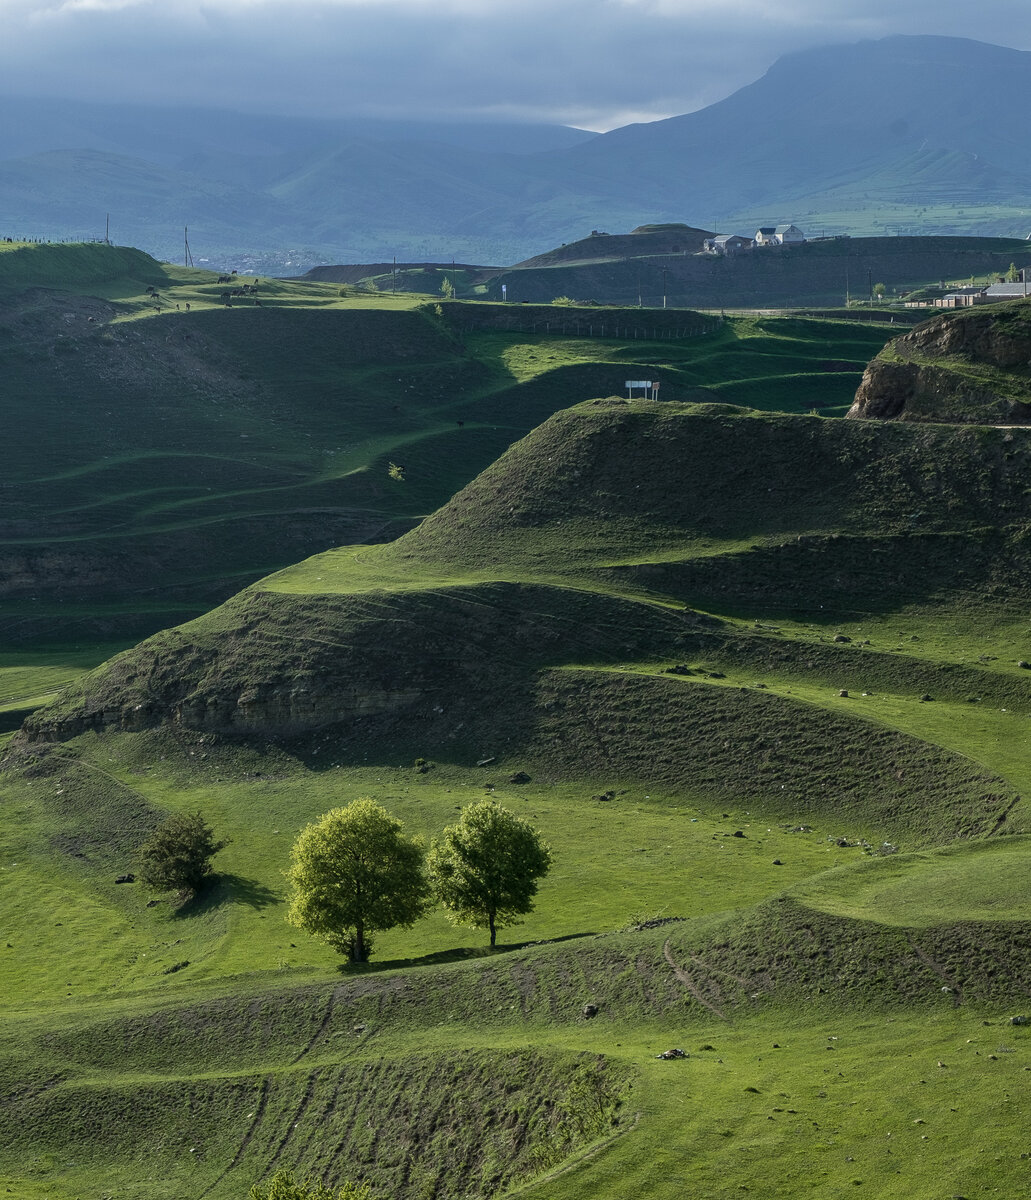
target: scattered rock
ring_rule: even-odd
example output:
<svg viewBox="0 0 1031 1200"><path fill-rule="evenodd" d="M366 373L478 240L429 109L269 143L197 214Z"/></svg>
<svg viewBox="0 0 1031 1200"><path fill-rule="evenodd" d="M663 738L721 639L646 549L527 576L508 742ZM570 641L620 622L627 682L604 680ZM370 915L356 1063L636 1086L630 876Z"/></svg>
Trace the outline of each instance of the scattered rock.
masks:
<svg viewBox="0 0 1031 1200"><path fill-rule="evenodd" d="M170 975L179 971L191 965L188 959L169 966L161 973L165 975Z"/></svg>
<svg viewBox="0 0 1031 1200"><path fill-rule="evenodd" d="M125 873L115 878L114 882L117 884L130 884L135 882L137 877L132 873Z"/></svg>
<svg viewBox="0 0 1031 1200"><path fill-rule="evenodd" d="M512 784L526 784L531 782L531 777L525 772L519 771L509 777L508 782Z"/></svg>
<svg viewBox="0 0 1031 1200"><path fill-rule="evenodd" d="M591 800L603 802L608 802L614 800L616 795L615 791L610 790L603 793L593 795Z"/></svg>
<svg viewBox="0 0 1031 1200"><path fill-rule="evenodd" d="M677 675L689 675L694 673L693 669L685 664L677 664L665 669L665 673Z"/></svg>
<svg viewBox="0 0 1031 1200"><path fill-rule="evenodd" d="M738 838L745 838L746 836L744 832L740 830L735 830L731 836Z"/></svg>
<svg viewBox="0 0 1031 1200"><path fill-rule="evenodd" d="M146 907L151 908L155 907L159 903L156 899L152 899L147 902Z"/></svg>
<svg viewBox="0 0 1031 1200"><path fill-rule="evenodd" d="M1031 663L1025 660L1019 660L1017 663L1018 668L1029 670L1031 670Z"/></svg>
<svg viewBox="0 0 1031 1200"><path fill-rule="evenodd" d="M1015 1026L1024 1026L1031 1024L1031 1020L1025 1015L1015 1015L1010 1018L1009 1023Z"/></svg>
<svg viewBox="0 0 1031 1200"><path fill-rule="evenodd" d="M774 859L773 861L772 859L772 865L783 865L782 860L778 859Z"/></svg>
<svg viewBox="0 0 1031 1200"><path fill-rule="evenodd" d="M582 1006L582 1017L589 1019L597 1016L599 1009L597 1005L592 1003L588 1003Z"/></svg>
<svg viewBox="0 0 1031 1200"><path fill-rule="evenodd" d="M838 643L849 643L853 640L849 636L842 634L837 634L832 638L833 642Z"/></svg>
<svg viewBox="0 0 1031 1200"><path fill-rule="evenodd" d="M838 692L839 697L845 698L849 698L849 691L846 689L842 689Z"/></svg>
<svg viewBox="0 0 1031 1200"><path fill-rule="evenodd" d="M657 1059L664 1060L683 1059L688 1057L688 1053L679 1048L672 1048L655 1056Z"/></svg>
<svg viewBox="0 0 1031 1200"><path fill-rule="evenodd" d="M929 702L933 701L933 697L930 695L925 693L920 696L920 702Z"/></svg>

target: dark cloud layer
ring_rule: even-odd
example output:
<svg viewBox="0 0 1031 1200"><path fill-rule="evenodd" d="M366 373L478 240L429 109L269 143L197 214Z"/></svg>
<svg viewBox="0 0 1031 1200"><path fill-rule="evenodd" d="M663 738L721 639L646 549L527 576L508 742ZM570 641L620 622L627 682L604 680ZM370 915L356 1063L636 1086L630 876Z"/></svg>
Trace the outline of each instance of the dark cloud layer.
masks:
<svg viewBox="0 0 1031 1200"><path fill-rule="evenodd" d="M976 7L942 5L939 0L564 0L559 6L552 0L5 0L0 6L0 87L8 94L56 95L127 103L212 105L246 111L335 116L355 115L512 118L566 122L596 129L690 111L720 98L761 75L774 59L793 49L898 34L929 33L988 41L1023 49L1031 46L1031 7L1026 0L986 0Z"/></svg>

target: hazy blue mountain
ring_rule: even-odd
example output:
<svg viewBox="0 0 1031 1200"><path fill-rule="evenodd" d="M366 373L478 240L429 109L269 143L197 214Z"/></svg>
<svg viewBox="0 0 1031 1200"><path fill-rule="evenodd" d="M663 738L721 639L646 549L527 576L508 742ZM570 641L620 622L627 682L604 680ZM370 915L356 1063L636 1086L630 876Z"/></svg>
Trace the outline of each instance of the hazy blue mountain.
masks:
<svg viewBox="0 0 1031 1200"><path fill-rule="evenodd" d="M761 79L706 109L663 121L622 127L566 152L563 163L579 173L610 181L617 177L643 179L662 202L691 205L699 218L760 204L781 205L847 185L855 188L885 169L907 183L920 156L955 154L951 180L976 179L979 184L1005 173L1008 195L1016 185L1031 182L1031 160L1026 153L1026 113L1020 98L1031 94L1031 54L962 39L923 36L897 37L802 52L779 59Z"/></svg>
<svg viewBox="0 0 1031 1200"><path fill-rule="evenodd" d="M590 132L559 125L488 121L460 123L388 120L370 118L324 119L253 114L203 108L84 103L64 99L0 96L0 127L4 132L2 157L19 158L49 150L92 149L134 157L178 167L194 157L227 155L263 157L317 149L355 138L376 142L401 141L434 141L483 151L525 154L564 149L598 136Z"/></svg>
<svg viewBox="0 0 1031 1200"><path fill-rule="evenodd" d="M1031 54L964 39L902 36L814 50L782 57L762 78L700 112L596 135L556 126L322 120L50 101L0 100L4 145L0 169L0 228L55 237L102 229L106 212L112 212L113 236L164 257L178 254L183 224L211 261L248 253L258 269L288 273L323 262L446 260L510 263L599 228L617 232L660 221L749 233L751 224L796 220L809 232L995 233L1022 236L1031 226L1031 158L1027 157L1023 98L1031 93Z"/></svg>

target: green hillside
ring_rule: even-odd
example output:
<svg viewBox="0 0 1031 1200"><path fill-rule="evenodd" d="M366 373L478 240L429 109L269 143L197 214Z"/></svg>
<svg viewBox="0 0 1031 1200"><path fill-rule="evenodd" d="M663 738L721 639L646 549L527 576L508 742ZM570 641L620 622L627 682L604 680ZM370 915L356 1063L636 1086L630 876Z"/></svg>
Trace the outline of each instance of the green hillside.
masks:
<svg viewBox="0 0 1031 1200"><path fill-rule="evenodd" d="M1027 647L1025 432L862 422L610 398L553 415L422 525L390 545L334 549L250 587L227 605L116 658L34 715L6 764L9 959L6 1132L0 1170L26 1194L79 1195L102 1179L110 1194L231 1196L279 1166L367 1180L385 1196L616 1196L632 1177L648 1196L768 1194L936 1197L943 1172L961 1189L987 1178L1004 1193L1021 1187L1020 1123L992 1118L1029 1063L1025 1031L1007 1023L1028 993L1024 734L1031 703ZM484 788L542 828L556 857L535 913L494 957L439 916L384 937L373 965L338 971L332 954L284 924L282 865L296 830L329 807L367 793L430 837ZM216 891L184 911L115 882L162 811L199 807L231 841ZM672 1045L689 1053L683 1064L655 1060Z"/></svg>
<svg viewBox="0 0 1031 1200"><path fill-rule="evenodd" d="M235 410L263 455L290 457L305 432L304 392L327 394L362 375L372 397L407 383L420 398L399 404L403 432L349 459L348 470L378 477L400 526L447 493L435 511L392 542L339 545L253 582L225 603L88 669L67 647L4 655L11 706L32 710L0 769L0 1184L14 1195L55 1200L240 1196L278 1169L367 1182L380 1200L1022 1195L1030 969L1026 737L1031 715L1029 431L969 424L828 420L787 378L860 374L846 369L895 330L815 318L729 320L686 338L593 335L606 310L430 304L389 311L293 284L284 287L280 313L210 306L211 346L253 372ZM413 927L381 933L372 963L351 965L286 921L288 851L301 828L326 811L370 795L427 840L486 794L540 829L555 858L524 923L503 929L492 954L485 934L456 927L437 909ZM211 889L182 904L120 879L139 870L138 847L166 813L201 811L227 844ZM354 386L339 411L372 430L385 405ZM666 401L624 400L623 378L660 377ZM296 379L264 321L283 316ZM125 317L107 327L146 331L173 314Z"/></svg>
<svg viewBox="0 0 1031 1200"><path fill-rule="evenodd" d="M732 401L798 411L819 407L844 412L865 365L895 330L882 324L731 319L721 325L684 310L650 317L656 341L641 335L639 311L611 313L606 337L590 327L596 312L546 306L538 311L563 318L553 331L510 320L529 316L523 306L435 305L422 297L355 294L345 286L238 277L226 285L210 272L159 264L143 254L104 245L5 245L0 257L0 349L5 375L4 514L0 527L0 558L6 582L0 601L0 626L8 643L49 653L62 646L69 661L87 645L125 643L206 610L253 579L329 546L393 537L442 503L532 427L571 402L621 389L626 378L661 373L670 398L689 398L700 386ZM0 694L0 709L47 692L45 681L21 680ZM391 461L406 468L403 483L388 475Z"/></svg>
<svg viewBox="0 0 1031 1200"><path fill-rule="evenodd" d="M945 281L993 281L1004 276L1011 264L1031 265L1029 243L1017 237L961 236L944 231L939 236L889 236L888 221L877 221L877 228L861 227L847 220L833 223L835 230L850 230L847 234L823 238L824 222L809 211L798 218L810 240L803 243L769 247L723 256L699 252L694 246L669 250L673 235L663 236L660 250L649 226L632 234L585 238L502 271L469 280L470 291L498 300L505 285L508 299L541 303L561 295L613 304L663 305L664 296L670 305L724 308L796 307L846 304L846 299L870 301L873 284L884 283L890 298ZM756 228L770 222L760 214L739 216L723 230L753 238ZM889 230L895 235L901 216Z"/></svg>

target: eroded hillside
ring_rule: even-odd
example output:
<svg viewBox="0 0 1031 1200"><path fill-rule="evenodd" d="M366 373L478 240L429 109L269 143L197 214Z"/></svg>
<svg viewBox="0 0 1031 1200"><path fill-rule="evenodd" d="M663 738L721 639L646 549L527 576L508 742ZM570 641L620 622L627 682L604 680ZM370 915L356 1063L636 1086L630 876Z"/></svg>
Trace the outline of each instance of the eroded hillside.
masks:
<svg viewBox="0 0 1031 1200"><path fill-rule="evenodd" d="M986 425L1018 425L1031 423L1031 302L1019 300L970 308L940 315L891 342L867 367L848 417L923 422L947 422Z"/></svg>

